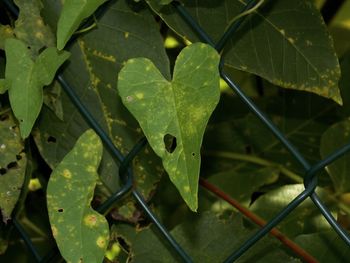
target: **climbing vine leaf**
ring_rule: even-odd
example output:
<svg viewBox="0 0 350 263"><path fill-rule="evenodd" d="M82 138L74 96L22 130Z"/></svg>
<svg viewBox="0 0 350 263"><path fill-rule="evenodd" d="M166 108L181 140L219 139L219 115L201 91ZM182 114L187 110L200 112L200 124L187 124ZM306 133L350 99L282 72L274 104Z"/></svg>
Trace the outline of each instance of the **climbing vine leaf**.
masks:
<svg viewBox="0 0 350 263"><path fill-rule="evenodd" d="M84 19L88 17L101 5L108 0L88 0L90 1L82 0L65 0L61 14L58 22L57 35L57 48L60 50L64 48L69 39L77 29L82 21Z"/></svg>
<svg viewBox="0 0 350 263"><path fill-rule="evenodd" d="M20 195L25 176L26 165L27 163L26 155L23 151L24 147L23 142L20 137L18 128L15 123L13 116L11 114L5 113L0 116L0 192L0 207L3 220L5 222L9 219Z"/></svg>
<svg viewBox="0 0 350 263"><path fill-rule="evenodd" d="M219 87L219 74L218 69L219 55L211 46L201 43L197 43L184 48L176 60L172 82L166 80L150 60L143 58L130 59L120 72L118 80L118 89L123 102L139 122L153 150L162 158L164 167L168 173L171 180L176 186L189 207L193 210L197 210L197 199L200 162L200 149L205 128L211 114L218 102L220 94ZM167 138L173 139L172 143L173 149L167 149L166 144Z"/></svg>
<svg viewBox="0 0 350 263"><path fill-rule="evenodd" d="M9 91L9 97L12 109L16 117L20 123L20 130L22 138L26 138L30 133L35 121L39 114L43 101L43 92L42 87L51 83L59 66L69 57L69 52L58 52L56 48L51 47L44 50L34 62L32 59L30 53L26 45L21 41L17 39L7 39L5 45L5 49L7 61L5 77L6 81L5 86Z"/></svg>
<svg viewBox="0 0 350 263"><path fill-rule="evenodd" d="M98 178L97 170L101 160L103 147L99 137L91 130L87 130L79 139L74 147L54 170L50 178L47 191L47 202L50 222L53 235L57 243L62 256L69 262L102 262L109 238L109 228L105 217L93 210L90 205Z"/></svg>
<svg viewBox="0 0 350 263"><path fill-rule="evenodd" d="M267 1L256 11L249 15L236 33L226 42L224 54L226 69L234 68L256 74L279 86L290 89L302 90L315 93L321 96L332 99L341 105L342 101L338 87L338 82L340 75L339 63L335 53L332 39L327 30L320 13L311 1L298 0L286 1ZM218 42L229 27L231 22L243 9L247 1L237 0L230 0L216 1L214 5L212 0L187 0L182 3L190 14L208 34L214 42ZM156 5L154 1L147 1L162 19L179 35L193 42L198 40L198 37L184 20L173 5Z"/></svg>

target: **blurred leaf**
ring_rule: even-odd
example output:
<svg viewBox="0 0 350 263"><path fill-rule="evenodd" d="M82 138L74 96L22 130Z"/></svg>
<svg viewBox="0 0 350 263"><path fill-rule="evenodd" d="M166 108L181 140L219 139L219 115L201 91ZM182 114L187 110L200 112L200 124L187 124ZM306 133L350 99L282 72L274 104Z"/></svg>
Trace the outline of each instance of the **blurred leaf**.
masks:
<svg viewBox="0 0 350 263"><path fill-rule="evenodd" d="M342 95L343 101L343 105L344 106L339 109L342 114L346 117L350 117L350 48L347 53L345 53L340 62L341 64L341 68L342 74L341 78L339 82L339 87ZM349 39L349 49L350 47L350 37ZM350 36L350 29L349 31L349 38Z"/></svg>
<svg viewBox="0 0 350 263"><path fill-rule="evenodd" d="M350 28L346 27L342 25L334 25L329 27L329 31L332 36L334 40L334 44L338 57L342 57L346 52L350 50Z"/></svg>
<svg viewBox="0 0 350 263"><path fill-rule="evenodd" d="M330 263L328 262L336 263L340 263L347 262L350 257L350 251L348 246L339 236L334 230L329 230L331 231L326 231L318 233L297 236L295 239L295 242L305 249L309 253L315 257L320 263Z"/></svg>
<svg viewBox="0 0 350 263"><path fill-rule="evenodd" d="M342 101L337 85L340 74L339 65L334 50L332 41L323 22L319 12L312 2L302 0L292 1L284 0L282 1L268 1L253 15L247 16L246 21L232 39L227 42L224 54L226 67L232 67L256 74L279 86L291 89L305 90L332 99L341 105ZM233 19L240 13L244 6L242 1L230 1L226 0L214 1L207 0L199 1L190 0L184 3L185 8L214 41L218 41ZM152 7L171 28L183 37L193 42L198 41L196 34L189 27L172 5L158 6L153 3L149 2Z"/></svg>
<svg viewBox="0 0 350 263"><path fill-rule="evenodd" d="M56 48L47 48L41 53L35 61L31 59L28 48L22 41L15 39L8 39L5 45L5 49L7 61L5 77L6 75L6 83L9 90L9 96L12 109L16 117L20 123L20 129L22 138L27 138L31 131L35 121L39 114L43 101L43 94L42 87L51 83L55 75L57 70L69 56L68 52L58 52Z"/></svg>
<svg viewBox="0 0 350 263"><path fill-rule="evenodd" d="M15 206L20 195L24 180L27 161L25 153L23 152L24 148L23 142L20 138L18 128L10 114L4 114L0 116L0 157L1 155L0 164L0 206L3 220L5 223L11 218L11 214Z"/></svg>
<svg viewBox="0 0 350 263"><path fill-rule="evenodd" d="M88 0L90 1L82 0L65 0L63 6L60 17L58 22L57 31L57 49L62 50L70 38L73 34L78 28L81 22L86 18L93 14L95 10L107 0Z"/></svg>
<svg viewBox="0 0 350 263"><path fill-rule="evenodd" d="M241 159L223 158L212 154L208 155L207 152L218 153L223 152L243 154L252 157L256 156L265 160L270 161L278 165L282 165L295 173L303 174L304 170L300 165L273 134L259 119L249 112L247 108L238 98L225 96L221 99L225 99L214 112L204 136L203 149L205 159L203 161L204 169L202 169L206 175L253 164L257 167L260 162L245 162ZM320 159L319 146L321 137L324 131L337 119L336 104L314 95L303 92L289 91L284 91L281 96L270 96L256 99L255 103L267 114L288 140L292 142L309 162L314 163Z"/></svg>
<svg viewBox="0 0 350 263"><path fill-rule="evenodd" d="M277 227L283 233L290 237L306 233L311 233L331 228L326 219L321 214L321 213L311 201L312 200L307 199L290 213ZM293 185L286 185L270 191L257 199L251 206L251 210L265 220L269 220L288 205L293 199L305 189L302 184L297 184ZM325 197L329 194L321 188L318 188L317 192L324 201L327 201ZM327 208L332 209L332 206Z"/></svg>
<svg viewBox="0 0 350 263"><path fill-rule="evenodd" d="M41 0L14 0L15 4L19 7L19 14L18 18L15 23L14 33L16 37L26 43L30 47L30 51L31 55L36 56L40 53L41 49L49 47L55 47L55 39L53 34L51 30L44 22L40 14L42 6Z"/></svg>
<svg viewBox="0 0 350 263"><path fill-rule="evenodd" d="M346 120L335 124L328 129L323 135L321 140L321 144L320 151L323 158L332 153L349 142L350 140L350 120ZM339 158L326 167L326 169L330 175L335 189L338 194L346 193L350 192L350 183L349 172L350 166L349 159L350 155L349 153Z"/></svg>
<svg viewBox="0 0 350 263"><path fill-rule="evenodd" d="M63 109L62 104L61 93L63 92L60 85L59 84L55 79L54 82L44 90L44 104L54 112L57 117L61 120L63 120Z"/></svg>
<svg viewBox="0 0 350 263"><path fill-rule="evenodd" d="M279 169L272 167L266 167L251 169L250 170L248 166L245 170L241 169L234 169L211 175L207 180L218 187L223 191L228 194L239 202L244 203L248 206L251 201L251 197L254 192L258 191L260 187L273 183L278 180L279 174Z"/></svg>
<svg viewBox="0 0 350 263"><path fill-rule="evenodd" d="M123 154L127 154L138 140L143 136L137 123L131 115L123 105L117 93L116 83L117 75L123 63L131 57L147 57L153 62L165 77L169 78L169 63L165 53L163 41L153 16L142 3L137 4L127 1L122 0L111 3L108 9L97 23L97 28L86 34L80 36L70 50L72 54L70 62L64 70L63 75L66 81L70 84L84 104L107 133ZM38 123L38 128L35 139L41 153L45 160L51 167L55 166L72 147L79 135L89 127L64 92L61 97L63 112L63 120L58 119L53 112L44 107ZM160 161L150 148L146 146L133 161L135 183L143 196L148 200L155 186L163 172ZM105 150L99 171L102 180L108 188L109 195L120 189L121 185L118 174L118 168L110 154ZM119 215L124 219L134 219L136 209L135 205L129 206L125 205L123 210L118 210ZM45 4L50 8L58 5L57 1L51 0ZM127 199L124 204L129 203L131 199ZM53 12L51 18L56 17ZM117 204L121 206L121 202Z"/></svg>
<svg viewBox="0 0 350 263"><path fill-rule="evenodd" d="M98 178L97 170L102 157L102 151L103 147L99 138L92 130L88 130L79 138L74 147L64 158L60 164L55 168L50 177L47 190L47 199L48 209L52 233L56 241L62 255L67 261L74 262L102 262L109 240L109 228L108 223L104 216L99 214L91 208L91 203Z"/></svg>
<svg viewBox="0 0 350 263"><path fill-rule="evenodd" d="M210 116L220 98L218 66L219 62L219 55L213 48L206 44L198 43L189 46L183 49L176 60L172 82L165 79L150 60L142 58L129 60L121 70L118 80L118 90L124 104L137 119L153 150L162 158L164 167L167 172L191 210L196 211L198 204L198 185L200 162L200 149L204 131ZM173 149L168 149L166 143L167 135L175 145ZM153 117L157 116L156 122Z"/></svg>
<svg viewBox="0 0 350 263"><path fill-rule="evenodd" d="M183 248L192 257L194 262L210 263L215 262L222 262L249 237L255 232L244 227L240 216L235 215L225 220L217 218L214 214L204 213L199 217L195 217L176 227L170 232ZM130 261L135 263L140 262L146 263L149 262L181 262L178 258L174 258L174 255L169 247L149 228L140 230L136 230L132 227L127 225L116 225L112 227L112 231L125 240L130 245L131 251L130 256ZM240 257L236 262L273 262L278 258L280 262L301 262L297 259L291 257L282 250L278 248L278 243L270 237L266 237Z"/></svg>

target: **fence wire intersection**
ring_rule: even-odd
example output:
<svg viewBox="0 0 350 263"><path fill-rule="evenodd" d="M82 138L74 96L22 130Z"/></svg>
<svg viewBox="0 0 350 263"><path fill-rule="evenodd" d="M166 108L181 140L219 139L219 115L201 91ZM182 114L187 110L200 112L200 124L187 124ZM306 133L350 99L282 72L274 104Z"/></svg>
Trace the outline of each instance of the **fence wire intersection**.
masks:
<svg viewBox="0 0 350 263"><path fill-rule="evenodd" d="M304 170L304 182L305 190L303 191L263 227L254 234L237 249L227 256L225 263L233 262L241 256L282 221L291 212L309 197L335 231L343 240L350 247L350 238L348 233L337 223L335 219L316 193L315 190L317 186L317 173L331 163L348 152L350 151L350 143L342 147L312 166L296 148L273 123L253 102L228 75L224 72L224 57L221 57L219 69L222 78L254 115L258 117L264 124L285 147L296 160L300 163ZM151 220L163 237L165 242L167 241L183 262L194 262L191 258L175 239L172 236L154 214L143 197L133 185L133 173L130 165L135 156L140 152L147 143L147 139L143 138L134 146L127 156L123 156L120 151L115 145L90 112L84 105L70 84L66 82L62 73L58 73L56 79L87 123L100 137L104 145L113 157L114 161L119 165L119 176L124 186L96 209L99 213L105 213L110 207L126 195L131 194L147 216ZM215 48L219 53L223 50L228 40L232 38L246 17L243 17L234 22L224 33L219 41L216 44L205 31L193 18L181 3L174 1L171 4L178 13L197 35L201 41L207 43ZM37 262L51 262L56 258L58 254L57 248L43 257L41 257L31 240L29 236L14 215L12 222L15 228L17 229L31 253ZM4 3L15 16L18 16L18 10L11 0L3 0ZM252 8L257 4L257 0L249 0L241 12L244 12Z"/></svg>

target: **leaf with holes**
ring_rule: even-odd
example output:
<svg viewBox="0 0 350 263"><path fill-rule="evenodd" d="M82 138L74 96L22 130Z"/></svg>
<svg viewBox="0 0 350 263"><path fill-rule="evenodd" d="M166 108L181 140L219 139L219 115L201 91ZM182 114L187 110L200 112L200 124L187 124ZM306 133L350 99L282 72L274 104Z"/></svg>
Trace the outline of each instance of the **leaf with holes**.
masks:
<svg viewBox="0 0 350 263"><path fill-rule="evenodd" d="M90 1L82 0L65 0L61 14L58 22L57 31L57 49L62 50L70 38L77 29L82 21L84 19L92 15L95 10L107 0L88 0Z"/></svg>
<svg viewBox="0 0 350 263"><path fill-rule="evenodd" d="M350 138L350 120L347 120L337 123L332 126L322 135L320 151L323 158L332 153L349 142ZM349 193L350 191L350 182L349 173L350 165L349 161L350 154L348 153L336 160L332 163L327 166L327 170L332 180L335 189L338 194Z"/></svg>
<svg viewBox="0 0 350 263"><path fill-rule="evenodd" d="M102 262L108 244L109 236L109 229L107 221L104 217L91 208L91 203L98 178L97 170L101 160L103 147L99 137L92 130L88 130L79 138L74 147L64 158L60 164L56 167L52 173L48 184L47 193L47 201L49 216L52 232L62 255L68 262Z"/></svg>
<svg viewBox="0 0 350 263"><path fill-rule="evenodd" d="M155 20L153 15L144 3L136 3L126 0L107 2L108 8L97 21L97 27L86 34L81 34L70 47L71 57L64 70L62 75L75 91L81 100L121 152L126 155L143 135L137 122L124 106L117 92L115 78L123 63L131 57L147 57L153 61L165 76L169 76L169 62L165 52L162 36L159 32L159 26ZM61 120L55 116L53 111L44 106L37 123L38 129L33 133L41 154L51 167L55 167L73 146L78 137L88 128L87 124L66 94L62 91L60 99L62 106ZM135 158L133 164L134 179L140 193L148 200L155 191L158 182L164 171L161 166L161 159L147 145ZM101 180L105 183L97 188L96 193L101 201L120 189L123 184L118 175L118 165L106 149L103 155L99 171ZM137 221L141 214L132 197L128 197L113 205L113 217L124 220ZM46 19L52 26L57 23L60 1L52 0L45 0ZM104 187L104 191L98 191Z"/></svg>
<svg viewBox="0 0 350 263"><path fill-rule="evenodd" d="M253 73L258 75L281 87L308 91L332 99L341 105L342 101L337 85L340 75L340 69L331 38L319 12L312 1L298 0L266 1L259 9L248 16L246 20L234 35L227 41L223 55L225 59L225 66L229 68L233 67L237 69ZM231 22L241 11L246 4L243 0L224 0L220 1L204 0L200 1L194 0L188 0L183 3L184 7L216 43L228 28ZM181 36L193 42L198 41L198 37L184 20L173 5L158 6L149 1L150 5L171 28Z"/></svg>
<svg viewBox="0 0 350 263"><path fill-rule="evenodd" d="M47 47L55 47L55 38L50 28L45 23L41 15L41 9L42 5L41 1L35 0L36 1L18 0L14 0L19 9L19 14L18 18L15 23L15 27L13 31L15 36L20 40L26 43L30 48L30 53L35 57L39 54L41 50Z"/></svg>
<svg viewBox="0 0 350 263"><path fill-rule="evenodd" d="M0 205L3 221L6 222L10 217L20 195L22 186L24 181L27 161L26 156L23 152L24 147L23 142L20 137L18 129L13 118L10 114L4 114L0 116L0 193Z"/></svg>
<svg viewBox="0 0 350 263"><path fill-rule="evenodd" d="M20 130L22 138L26 138L30 133L35 121L39 114L43 101L43 92L42 87L51 83L57 70L61 65L69 56L69 52L58 52L56 48L47 48L41 53L35 61L32 60L28 48L22 41L15 39L8 39L5 44L5 48L7 63L5 76L7 87L9 90L9 97L12 109L16 117L20 123Z"/></svg>
<svg viewBox="0 0 350 263"><path fill-rule="evenodd" d="M145 58L129 59L121 71L118 78L118 89L124 104L137 119L155 153L162 157L164 167L173 182L190 208L195 211L198 203L197 199L200 162L200 149L205 128L211 114L218 102L220 97L219 84L219 74L218 69L219 55L211 46L201 43L197 43L184 48L176 60L172 82L166 80L150 60ZM167 140L171 141L169 146Z"/></svg>

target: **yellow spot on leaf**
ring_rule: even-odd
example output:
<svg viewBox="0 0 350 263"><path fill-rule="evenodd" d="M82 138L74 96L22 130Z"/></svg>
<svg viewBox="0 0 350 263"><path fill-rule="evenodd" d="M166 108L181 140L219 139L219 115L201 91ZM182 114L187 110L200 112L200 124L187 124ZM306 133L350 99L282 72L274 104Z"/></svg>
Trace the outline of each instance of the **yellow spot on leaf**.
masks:
<svg viewBox="0 0 350 263"><path fill-rule="evenodd" d="M96 226L97 220L97 219L96 215L92 214L88 214L90 215L86 215L83 220L84 220L84 224L89 227L93 227Z"/></svg>
<svg viewBox="0 0 350 263"><path fill-rule="evenodd" d="M40 39L40 40L44 38L44 35L40 32L36 32L35 35L36 38Z"/></svg>
<svg viewBox="0 0 350 263"><path fill-rule="evenodd" d="M124 36L126 40L129 36L129 32L125 32L124 35Z"/></svg>
<svg viewBox="0 0 350 263"><path fill-rule="evenodd" d="M56 227L52 225L51 228L52 233L54 238L56 238L58 234L58 231Z"/></svg>
<svg viewBox="0 0 350 263"><path fill-rule="evenodd" d="M143 99L144 97L144 93L137 93L135 94L138 99Z"/></svg>
<svg viewBox="0 0 350 263"><path fill-rule="evenodd" d="M95 167L90 165L88 167L87 165L86 171L92 173L96 172L95 171Z"/></svg>
<svg viewBox="0 0 350 263"><path fill-rule="evenodd" d="M63 172L63 174L62 174L65 178L70 179L72 176L71 172L67 169L64 169Z"/></svg>
<svg viewBox="0 0 350 263"><path fill-rule="evenodd" d="M101 52L97 50L93 50L93 55L102 59L112 62L116 62L116 58L114 56L110 55L104 54Z"/></svg>
<svg viewBox="0 0 350 263"><path fill-rule="evenodd" d="M188 193L189 191L190 193L190 187L189 186L185 186L184 189L184 191Z"/></svg>
<svg viewBox="0 0 350 263"><path fill-rule="evenodd" d="M96 241L97 246L103 249L104 248L106 247L106 239L104 237L100 236L99 236Z"/></svg>

